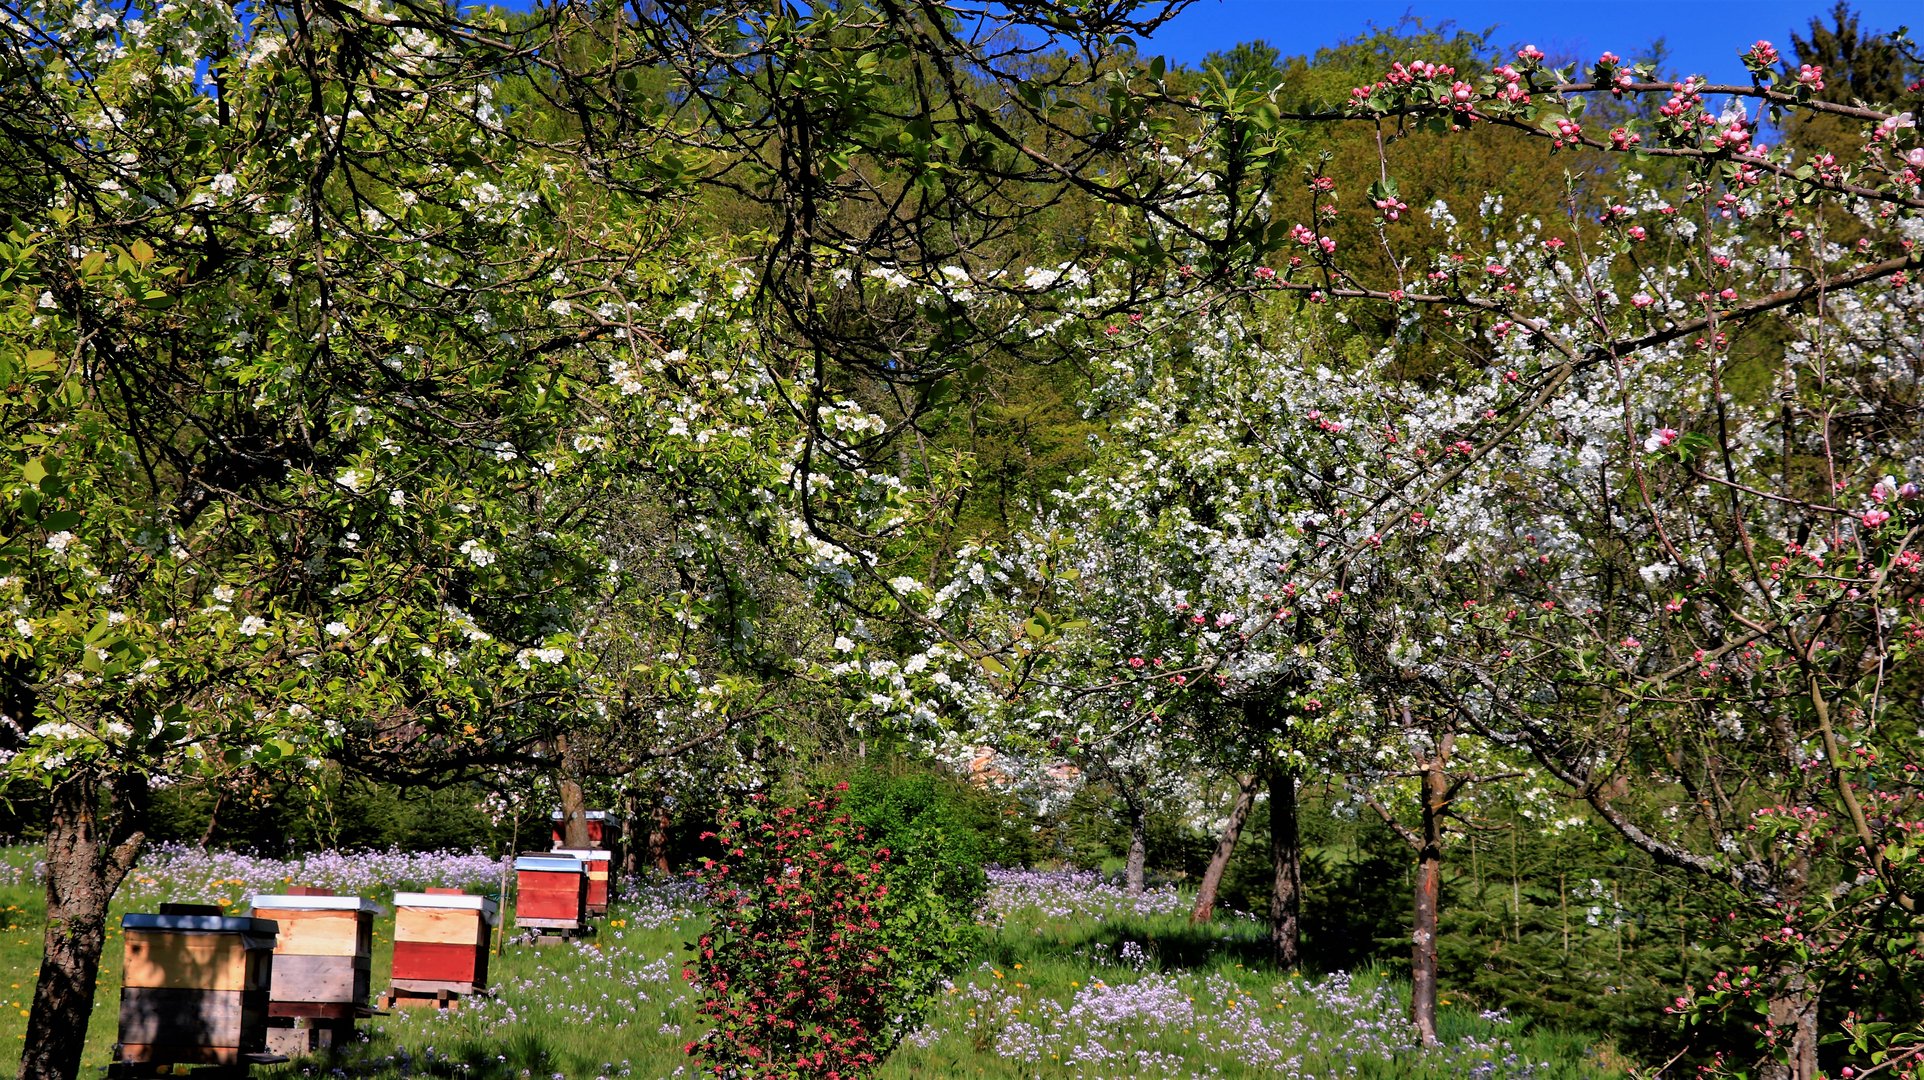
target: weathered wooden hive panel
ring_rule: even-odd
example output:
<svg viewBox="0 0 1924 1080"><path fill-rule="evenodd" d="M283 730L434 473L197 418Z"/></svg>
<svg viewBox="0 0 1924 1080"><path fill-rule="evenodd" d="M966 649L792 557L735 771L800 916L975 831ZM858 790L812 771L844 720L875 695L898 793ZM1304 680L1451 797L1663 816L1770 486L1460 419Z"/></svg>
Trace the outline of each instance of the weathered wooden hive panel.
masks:
<svg viewBox="0 0 1924 1080"><path fill-rule="evenodd" d="M117 1058L121 1062L233 1065L265 1048L277 924L271 920L163 910L162 914L129 914L123 917L124 947Z"/></svg>
<svg viewBox="0 0 1924 1080"><path fill-rule="evenodd" d="M252 900L256 918L272 918L282 927L274 950L273 977L270 999L274 1003L341 1005L343 1018L352 1015L346 1010L365 1007L369 998L373 919L379 908L371 902L358 897L303 895L260 895ZM296 1016L312 1010L275 1010Z"/></svg>

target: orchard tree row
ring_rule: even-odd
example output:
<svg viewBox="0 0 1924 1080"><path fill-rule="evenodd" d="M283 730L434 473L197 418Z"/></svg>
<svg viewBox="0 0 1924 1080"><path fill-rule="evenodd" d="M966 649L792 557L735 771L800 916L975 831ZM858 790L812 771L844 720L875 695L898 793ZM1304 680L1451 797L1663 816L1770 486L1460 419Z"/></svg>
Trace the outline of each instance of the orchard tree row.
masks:
<svg viewBox="0 0 1924 1080"><path fill-rule="evenodd" d="M656 788L756 790L784 756L881 737L956 761L994 748L1005 777L1046 797L1066 765L1121 792L1137 831L1153 807L1214 816L1204 792L1233 776L1269 803L1275 959L1298 963L1298 787L1328 774L1411 846L1416 1024L1433 1035L1440 867L1480 799L1569 813L1729 901L1715 926L1750 962L1676 998L1704 1054L1814 1077L1821 1036L1900 1064L1916 1053L1920 618L1920 142L1915 57L1836 22L1791 56L1744 45L1751 81L1722 87L1608 54L1571 63L1462 36L1382 34L1305 63L1243 49L1192 73L1132 50L1172 9L1064 2L555 7L513 17L409 0L105 7L62 1L0 7L0 607L0 702L7 788L47 806L48 925L21 1076L73 1076L99 971L107 908L171 787L318 784L330 769L404 783L553 775L566 804L596 775L640 776Z"/></svg>

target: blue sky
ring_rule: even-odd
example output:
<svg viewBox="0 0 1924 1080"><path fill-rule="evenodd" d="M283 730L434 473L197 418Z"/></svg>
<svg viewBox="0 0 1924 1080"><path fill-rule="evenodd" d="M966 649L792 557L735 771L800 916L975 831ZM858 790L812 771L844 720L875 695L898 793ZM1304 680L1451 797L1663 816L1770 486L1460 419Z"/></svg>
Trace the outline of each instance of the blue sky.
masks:
<svg viewBox="0 0 1924 1080"><path fill-rule="evenodd" d="M1194 66L1206 53L1261 38L1288 55L1306 54L1361 34L1371 26L1394 26L1407 12L1431 25L1448 20L1465 29L1497 28L1492 40L1499 45L1535 44L1552 54L1569 53L1589 60L1608 49L1630 58L1661 36L1669 50L1670 62L1679 72L1704 74L1719 82L1749 81L1737 56L1759 38L1772 41L1788 56L1792 30L1805 34L1812 16L1827 16L1834 0L1718 0L1306 0L1198 0L1152 38L1138 44L1142 53ZM1924 36L1924 5L1914 0L1854 0L1862 29L1876 33L1910 25L1914 37Z"/></svg>

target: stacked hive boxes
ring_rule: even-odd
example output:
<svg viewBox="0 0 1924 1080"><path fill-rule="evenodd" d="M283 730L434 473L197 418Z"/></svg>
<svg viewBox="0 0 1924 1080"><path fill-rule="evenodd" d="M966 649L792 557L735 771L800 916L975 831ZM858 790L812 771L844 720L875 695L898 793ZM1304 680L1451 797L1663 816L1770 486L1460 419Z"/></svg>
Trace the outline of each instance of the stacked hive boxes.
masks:
<svg viewBox="0 0 1924 1080"><path fill-rule="evenodd" d="M550 930L571 933L581 931L584 922L587 880L584 863L572 856L552 853L529 853L516 857L514 864L517 876L517 896L515 923L518 929Z"/></svg>
<svg viewBox="0 0 1924 1080"><path fill-rule="evenodd" d="M611 882L612 853L606 850L557 848L552 854L572 856L580 860L584 865L587 886L585 909L590 916L606 914L612 897Z"/></svg>
<svg viewBox="0 0 1924 1080"><path fill-rule="evenodd" d="M236 1065L265 1049L277 924L270 920L226 916L196 905L162 905L162 913L124 915L124 969L117 1062L148 1065L181 1064Z"/></svg>
<svg viewBox="0 0 1924 1080"><path fill-rule="evenodd" d="M368 1012L373 918L379 907L358 897L318 895L261 895L252 900L255 917L272 917L281 928L274 950L269 1014L275 1021L270 1032L270 1047L278 1052L302 1054L339 1042L352 1033L354 1021Z"/></svg>
<svg viewBox="0 0 1924 1080"><path fill-rule="evenodd" d="M498 910L495 900L450 889L431 889L424 893L397 893L395 897L396 918L391 1000L406 1001L406 995L432 995L445 1004L450 995L468 995L485 991L488 981L489 940Z"/></svg>

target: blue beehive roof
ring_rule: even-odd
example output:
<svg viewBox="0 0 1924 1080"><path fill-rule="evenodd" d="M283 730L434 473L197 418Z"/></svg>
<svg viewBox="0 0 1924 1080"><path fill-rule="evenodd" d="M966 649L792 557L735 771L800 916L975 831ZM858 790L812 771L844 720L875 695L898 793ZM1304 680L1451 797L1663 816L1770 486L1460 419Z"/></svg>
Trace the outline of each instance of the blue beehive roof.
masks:
<svg viewBox="0 0 1924 1080"><path fill-rule="evenodd" d="M578 873L585 873L585 863L571 856L539 855L521 855L514 860L514 869L521 870Z"/></svg>
<svg viewBox="0 0 1924 1080"><path fill-rule="evenodd" d="M123 916L121 927L125 930L220 933L227 933L274 936L278 934L278 924L272 920L237 916L129 913Z"/></svg>

